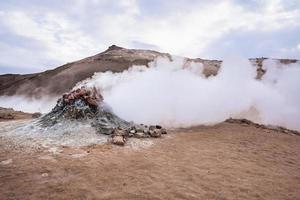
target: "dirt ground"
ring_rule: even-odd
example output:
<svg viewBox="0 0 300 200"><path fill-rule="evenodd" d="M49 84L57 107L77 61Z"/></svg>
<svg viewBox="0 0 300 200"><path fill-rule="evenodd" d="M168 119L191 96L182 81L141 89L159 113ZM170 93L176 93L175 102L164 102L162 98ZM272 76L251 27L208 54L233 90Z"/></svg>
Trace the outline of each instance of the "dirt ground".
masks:
<svg viewBox="0 0 300 200"><path fill-rule="evenodd" d="M151 147L135 149L113 146L109 144L78 148L63 147L61 152L51 153L43 150L32 152L28 152L21 149L11 149L5 140L0 138L0 199L110 199L149 199L153 200L180 199L217 199L221 200L230 199L268 199L273 200L300 199L300 136L279 133L239 124L222 123L211 127L202 126L170 132L168 137L156 139Z"/></svg>

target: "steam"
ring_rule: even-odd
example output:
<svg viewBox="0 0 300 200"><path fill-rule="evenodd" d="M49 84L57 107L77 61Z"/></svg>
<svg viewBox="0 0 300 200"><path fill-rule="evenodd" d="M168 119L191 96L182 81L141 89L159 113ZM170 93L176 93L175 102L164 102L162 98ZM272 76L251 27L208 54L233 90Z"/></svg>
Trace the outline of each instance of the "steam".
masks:
<svg viewBox="0 0 300 200"><path fill-rule="evenodd" d="M42 98L38 99L34 98L29 98L22 96L0 96L0 107L8 108L12 108L17 111L21 111L31 113L38 112L42 113L46 113L50 111L55 105L58 97L50 97L46 96Z"/></svg>
<svg viewBox="0 0 300 200"><path fill-rule="evenodd" d="M169 127L184 127L202 124L212 124L220 122L230 117L238 117L247 118L254 121L267 124L281 125L294 129L300 129L300 95L299 91L300 87L300 64L282 65L274 60L267 60L264 64L264 68L268 71L262 80L256 80L256 67L252 66L248 60L241 60L225 61L222 66L217 76L207 78L202 75L203 65L194 63L189 67L183 69L183 59L175 58L173 63L166 59L159 59L148 68L141 66L135 66L128 70L121 73L114 73L108 72L95 74L93 78L79 84L78 86L84 85L97 87L102 93L107 104L111 106L114 112L121 117L138 123L155 124L162 124Z"/></svg>
<svg viewBox="0 0 300 200"><path fill-rule="evenodd" d="M161 124L168 127L185 127L202 124L212 124L224 121L229 117L246 118L260 123L278 125L300 130L300 63L283 65L276 61L271 59L264 61L263 66L267 72L260 80L256 80L256 68L247 60L236 59L224 61L218 75L206 78L202 73L203 65L199 63L192 63L189 67L185 67L183 58L174 57L172 62L167 59L159 59L152 63L150 67L140 66L135 66L121 73L108 72L95 74L92 78L79 83L76 87L80 87L84 85L88 87L95 86L102 94L106 103L110 106L115 113L125 120L148 124ZM48 112L55 105L56 99L31 100L20 97L0 97L0 107L12 107L18 110L33 112Z"/></svg>

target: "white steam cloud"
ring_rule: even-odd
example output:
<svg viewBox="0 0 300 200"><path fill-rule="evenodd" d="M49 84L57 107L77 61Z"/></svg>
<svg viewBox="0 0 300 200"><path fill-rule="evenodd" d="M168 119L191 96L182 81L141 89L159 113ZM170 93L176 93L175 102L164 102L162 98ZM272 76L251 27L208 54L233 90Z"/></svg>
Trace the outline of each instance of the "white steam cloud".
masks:
<svg viewBox="0 0 300 200"><path fill-rule="evenodd" d="M58 98L59 97L50 97L46 96L42 98L38 99L34 98L29 98L22 96L0 96L0 107L8 108L12 108L17 111L21 111L31 113L38 112L42 113L46 113L50 111L55 105Z"/></svg>
<svg viewBox="0 0 300 200"><path fill-rule="evenodd" d="M106 103L110 106L115 113L126 120L148 124L161 124L168 127L185 127L202 124L214 124L225 120L230 117L245 118L261 123L285 126L292 129L300 130L300 63L283 65L273 59L264 61L264 67L267 72L261 80L256 80L256 67L252 66L248 60L233 59L233 61L224 61L218 75L207 78L202 74L203 65L195 62L189 68L183 68L183 58L174 58L172 62L167 59L158 59L148 68L144 66L135 66L121 73L108 72L95 74L92 78L79 83L76 87L84 86L95 86L102 94ZM33 112L48 112L55 105L56 99L31 100L20 97L0 97L0 107L11 107L17 110Z"/></svg>
<svg viewBox="0 0 300 200"><path fill-rule="evenodd" d="M78 85L96 86L102 93L106 102L110 105L115 113L126 120L131 120L138 123L155 124L162 124L169 127L184 127L202 124L211 124L223 121L230 117L241 117L250 119L261 123L279 125L285 126L294 129L300 129L300 64L282 65L273 60L268 60L263 63L267 72L262 80L255 80L256 68L250 64L248 60L232 61L224 61L218 75L207 78L202 75L203 65L194 63L190 68L183 69L183 59L176 58L172 63L166 59L159 59L149 68L137 66L121 73L114 73L108 72L95 74L92 78Z"/></svg>

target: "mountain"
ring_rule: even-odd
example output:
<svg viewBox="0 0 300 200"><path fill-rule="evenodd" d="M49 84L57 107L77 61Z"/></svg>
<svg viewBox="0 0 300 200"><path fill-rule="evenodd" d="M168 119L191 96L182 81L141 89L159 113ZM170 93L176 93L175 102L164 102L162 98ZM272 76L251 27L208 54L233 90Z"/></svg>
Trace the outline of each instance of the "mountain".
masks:
<svg viewBox="0 0 300 200"><path fill-rule="evenodd" d="M78 82L92 76L96 72L104 72L109 70L113 72L120 72L134 65L147 65L157 57L159 56L170 57L170 55L148 50L139 50L127 49L112 45L105 51L96 55L77 61L63 65L54 69L39 73L22 75L10 74L0 75L0 95L21 95L38 97L45 94L52 95L60 95L63 93L68 91Z"/></svg>
<svg viewBox="0 0 300 200"><path fill-rule="evenodd" d="M39 98L43 95L57 96L70 90L78 82L92 76L96 72L103 72L107 71L118 72L125 70L134 65L143 65L148 66L149 63L153 61L158 57L165 57L172 61L172 56L169 54L150 50L130 49L123 48L112 44L106 51L84 59L66 64L51 70L49 70L39 73L21 75L17 74L10 74L0 75L0 96L7 95L7 96L18 95L22 95L30 97L35 97ZM207 76L216 75L221 65L222 61L216 60L209 60L198 58L194 59L186 58L186 64L193 62L198 62L203 63L204 69L203 73ZM258 78L259 78L264 74L264 70L262 68L262 61L266 58L254 58L249 60L257 66ZM279 59L282 63L287 64L297 62L297 60Z"/></svg>

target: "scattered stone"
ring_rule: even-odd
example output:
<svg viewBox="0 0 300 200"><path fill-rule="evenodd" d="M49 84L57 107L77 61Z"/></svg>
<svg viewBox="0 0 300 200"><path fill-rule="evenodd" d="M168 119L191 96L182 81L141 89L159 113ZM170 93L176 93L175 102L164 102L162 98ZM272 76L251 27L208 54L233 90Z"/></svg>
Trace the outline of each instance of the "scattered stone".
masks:
<svg viewBox="0 0 300 200"><path fill-rule="evenodd" d="M124 136L120 135L114 135L112 138L112 143L118 145L123 146L124 145L126 141Z"/></svg>
<svg viewBox="0 0 300 200"><path fill-rule="evenodd" d="M129 133L128 132L122 129L118 128L113 131L113 136L125 136Z"/></svg>
<svg viewBox="0 0 300 200"><path fill-rule="evenodd" d="M149 133L151 137L160 137L161 135L161 131L157 129L155 130L150 130Z"/></svg>
<svg viewBox="0 0 300 200"><path fill-rule="evenodd" d="M165 129L164 129L159 125L155 125L157 126L150 126L149 129L149 133L151 137L161 137L161 135L166 133Z"/></svg>
<svg viewBox="0 0 300 200"><path fill-rule="evenodd" d="M131 134L135 134L137 132L135 131L137 130L133 129L129 131Z"/></svg>
<svg viewBox="0 0 300 200"><path fill-rule="evenodd" d="M167 130L164 128L162 128L161 131L162 134L167 134Z"/></svg>

